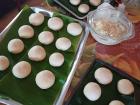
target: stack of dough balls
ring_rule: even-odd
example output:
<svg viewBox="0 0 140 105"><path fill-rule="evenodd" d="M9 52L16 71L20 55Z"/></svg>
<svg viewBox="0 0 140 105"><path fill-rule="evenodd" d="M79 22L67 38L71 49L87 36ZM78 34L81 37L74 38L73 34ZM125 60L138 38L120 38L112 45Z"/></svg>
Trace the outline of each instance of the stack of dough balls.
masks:
<svg viewBox="0 0 140 105"><path fill-rule="evenodd" d="M90 9L90 6L87 4L82 3L80 4L81 0L69 0L69 1L73 6L78 6L78 11L83 14L85 14L88 13ZM101 0L89 0L89 3L91 6L99 6L101 4ZM78 5L79 5L79 6Z"/></svg>
<svg viewBox="0 0 140 105"><path fill-rule="evenodd" d="M8 51L14 54L18 54L22 52L24 49L24 44L22 40L18 39L13 39L9 41L8 46Z"/></svg>
<svg viewBox="0 0 140 105"><path fill-rule="evenodd" d="M97 83L93 82L89 82L84 88L83 92L87 99L91 100L89 101L94 101L98 100L101 96L101 89L99 85Z"/></svg>
<svg viewBox="0 0 140 105"><path fill-rule="evenodd" d="M48 26L51 30L56 31L60 30L60 28L61 30L64 24L62 19L58 17L53 17L49 19L48 22Z"/></svg>
<svg viewBox="0 0 140 105"><path fill-rule="evenodd" d="M51 54L49 58L49 62L51 66L52 65L54 67L59 67L63 65L64 61L64 56L60 53L58 52L54 52L56 53Z"/></svg>
<svg viewBox="0 0 140 105"><path fill-rule="evenodd" d="M68 38L64 37L60 37L62 38L58 38L55 44L57 49L64 51L68 50L71 46L71 42Z"/></svg>
<svg viewBox="0 0 140 105"><path fill-rule="evenodd" d="M34 31L32 27L28 25L24 25L20 27L18 31L19 37L24 38L26 39L31 38L34 36Z"/></svg>
<svg viewBox="0 0 140 105"><path fill-rule="evenodd" d="M55 76L51 71L47 70L42 70L44 71L39 72L36 76L35 80L38 87L42 89L47 89L51 87L52 87L55 82Z"/></svg>
<svg viewBox="0 0 140 105"><path fill-rule="evenodd" d="M127 95L132 95L130 94L134 93L134 87L131 81L127 79L123 79L119 80L117 87L119 92L122 94Z"/></svg>
<svg viewBox="0 0 140 105"><path fill-rule="evenodd" d="M36 75L35 81L38 87L42 89L48 89L48 88L52 87L55 82L55 76L51 71L47 70L43 70ZM19 62L13 66L12 70L12 74L17 78L22 79L27 77L31 72L31 65L29 62L25 61L21 61ZM28 58L33 61L40 61L44 60L46 56L46 52L44 48L43 47L39 45L34 45L28 52ZM9 41L8 46L8 51L14 54L16 54L21 53L24 49L24 44L22 40L20 39L13 39ZM35 33L34 34L34 29L29 25L22 25L18 30L18 34L20 38L28 39L33 37ZM62 66L64 62L64 55L58 52L55 52L50 55L49 60L50 65L54 67L58 67ZM47 45L51 44L54 40L54 36L52 32L48 31L43 31L38 35L38 39L41 44L46 45ZM48 20L48 27L52 30L54 31L58 31L62 29L64 25L63 21L61 18L57 17L53 17ZM71 42L68 38L65 37L61 37L57 39L55 45L57 49L64 51L68 50L70 48L72 43ZM29 16L29 23L34 26L40 26L44 21L44 16L40 13L34 13ZM80 24L78 23L70 23L67 27L67 32L74 36L80 35L82 31L82 28ZM0 56L0 71L6 70L9 66L9 62L8 58L4 56ZM74 5L78 5L80 2L80 0L76 0L74 4ZM74 1L74 0L73 1L71 0L73 3Z"/></svg>
<svg viewBox="0 0 140 105"><path fill-rule="evenodd" d="M5 56L1 55L0 58L0 71L2 71L6 70L9 66L10 63L8 58Z"/></svg>
<svg viewBox="0 0 140 105"><path fill-rule="evenodd" d="M40 13L32 13L29 17L29 23L33 25L34 26L40 26L44 21L44 15Z"/></svg>
<svg viewBox="0 0 140 105"><path fill-rule="evenodd" d="M95 101L99 99L101 95L101 90L100 86L96 83L92 82L89 82L84 88L83 92L86 98L90 100L91 101ZM95 71L94 76L97 81L98 82L103 85L107 85L111 83L113 79L113 73L108 69L104 67L101 67L99 68ZM119 80L117 84L117 88L119 92L120 93L124 95L132 95L130 94L134 93L134 87L131 81L127 79L122 79L120 80ZM118 100L114 100L110 102L109 105L125 105L124 103Z"/></svg>
<svg viewBox="0 0 140 105"><path fill-rule="evenodd" d="M41 46L37 45L35 46L34 46L29 50L28 55L29 59L33 61L41 61L45 59L46 55L45 49Z"/></svg>
<svg viewBox="0 0 140 105"><path fill-rule="evenodd" d="M19 79L26 78L31 72L31 67L30 63L29 63L25 61L21 61L15 65L12 70L13 75L17 78L21 78Z"/></svg>
<svg viewBox="0 0 140 105"><path fill-rule="evenodd" d="M48 31L44 31L40 33L38 37L39 42L45 45L48 45L52 43L54 39L54 36L52 32Z"/></svg>
<svg viewBox="0 0 140 105"><path fill-rule="evenodd" d="M67 32L72 35L75 36L77 36L81 34L83 29L82 30L82 26L78 23L76 23L72 22L74 23L69 23L67 27Z"/></svg>
<svg viewBox="0 0 140 105"><path fill-rule="evenodd" d="M112 72L108 69L104 67L100 67L102 68L99 68L96 70L94 75L96 80L101 84L106 85L112 82L113 78L113 76Z"/></svg>

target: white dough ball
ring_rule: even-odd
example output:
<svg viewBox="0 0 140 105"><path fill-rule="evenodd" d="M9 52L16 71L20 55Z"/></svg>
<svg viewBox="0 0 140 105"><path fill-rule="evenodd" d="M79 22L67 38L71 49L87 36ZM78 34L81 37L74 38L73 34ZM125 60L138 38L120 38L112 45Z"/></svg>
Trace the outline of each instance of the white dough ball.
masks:
<svg viewBox="0 0 140 105"><path fill-rule="evenodd" d="M32 27L28 25L24 25L20 27L18 31L19 36L22 38L29 39L27 38L32 38L34 35L34 31Z"/></svg>
<svg viewBox="0 0 140 105"><path fill-rule="evenodd" d="M0 71L4 71L5 70L9 67L10 63L8 58L5 56L1 55L0 58Z"/></svg>
<svg viewBox="0 0 140 105"><path fill-rule="evenodd" d="M102 68L99 68L96 70L94 75L96 80L101 84L106 85L112 82L113 78L113 76L112 72L108 69L104 67L100 67Z"/></svg>
<svg viewBox="0 0 140 105"><path fill-rule="evenodd" d="M134 87L131 81L127 79L123 79L119 80L119 81L117 85L118 90L121 94L128 95L132 94L134 91Z"/></svg>
<svg viewBox="0 0 140 105"><path fill-rule="evenodd" d="M47 70L42 70L44 71L39 72L36 76L35 80L38 87L42 89L47 89L53 86L55 82L55 76L51 71Z"/></svg>
<svg viewBox="0 0 140 105"><path fill-rule="evenodd" d="M33 61L41 61L45 59L46 55L45 49L41 46L37 45L35 46L34 46L29 50L28 55L29 59Z"/></svg>
<svg viewBox="0 0 140 105"><path fill-rule="evenodd" d="M90 101L94 101L98 100L101 96L101 89L99 85L97 83L93 82L89 82L84 88L83 92L86 98L90 100Z"/></svg>
<svg viewBox="0 0 140 105"><path fill-rule="evenodd" d="M68 24L67 28L67 32L72 35L75 36L76 36L81 34L83 29L82 30L82 26L78 23L72 23Z"/></svg>
<svg viewBox="0 0 140 105"><path fill-rule="evenodd" d="M55 67L59 67L63 65L64 61L64 56L60 53L56 52L52 54L51 54L49 58L49 61L50 65L54 66Z"/></svg>
<svg viewBox="0 0 140 105"><path fill-rule="evenodd" d="M101 0L89 0L90 4L94 6L97 6L101 4Z"/></svg>
<svg viewBox="0 0 140 105"><path fill-rule="evenodd" d="M62 37L58 39L57 40L55 44L57 49L64 51L68 50L71 46L71 42L68 38L64 37Z"/></svg>
<svg viewBox="0 0 140 105"><path fill-rule="evenodd" d="M109 105L126 105L124 103L118 100L114 100L110 102Z"/></svg>
<svg viewBox="0 0 140 105"><path fill-rule="evenodd" d="M16 54L21 53L24 49L24 44L22 40L18 39L12 39L8 44L8 51L14 54Z"/></svg>
<svg viewBox="0 0 140 105"><path fill-rule="evenodd" d="M53 30L56 31L60 30L63 26L64 24L62 19L58 17L53 17L49 19L48 22L48 27Z"/></svg>
<svg viewBox="0 0 140 105"><path fill-rule="evenodd" d="M51 44L53 42L54 38L54 36L52 32L48 31L44 31L40 33L38 37L38 39L40 42L41 43L45 45Z"/></svg>
<svg viewBox="0 0 140 105"><path fill-rule="evenodd" d="M29 16L29 20L30 24L35 25L33 26L38 26L42 24L44 21L44 15L40 13L33 13Z"/></svg>
<svg viewBox="0 0 140 105"><path fill-rule="evenodd" d="M25 61L21 61L19 62L13 67L12 72L15 77L18 78L23 79L21 78L26 78L31 72L31 67L30 63L29 63Z"/></svg>
<svg viewBox="0 0 140 105"><path fill-rule="evenodd" d="M69 0L69 1L71 4L76 6L80 4L81 0Z"/></svg>
<svg viewBox="0 0 140 105"><path fill-rule="evenodd" d="M90 9L89 5L85 4L81 4L80 6L79 4L78 10L79 12L84 14L88 12Z"/></svg>

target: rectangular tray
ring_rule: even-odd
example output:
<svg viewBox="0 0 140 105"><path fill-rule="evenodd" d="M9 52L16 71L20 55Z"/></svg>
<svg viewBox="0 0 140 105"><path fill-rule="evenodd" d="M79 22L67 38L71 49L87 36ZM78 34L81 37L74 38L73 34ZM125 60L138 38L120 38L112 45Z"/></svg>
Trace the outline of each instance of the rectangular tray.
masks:
<svg viewBox="0 0 140 105"><path fill-rule="evenodd" d="M83 14L78 11L78 7L74 6L69 3L69 0L53 0L53 1L62 7L69 12L74 16L79 19L85 19L87 17L88 13L84 14ZM116 1L115 3L115 0L101 0L102 3L105 2L105 1L110 3L111 5L116 6L118 5ZM99 6L93 6L89 5L90 7L90 11L89 12L94 10ZM81 0L82 3L88 4L90 4L88 2L90 1L88 0Z"/></svg>
<svg viewBox="0 0 140 105"><path fill-rule="evenodd" d="M112 100L119 99L125 102L125 105L140 105L140 99L139 101L140 93L140 81L137 80L128 75L117 68L116 68L109 64L99 60L95 60L91 65L91 66L87 72L81 79L79 83L76 87L76 88L72 93L71 97L70 97L68 102L64 104L67 105L108 105L108 103ZM91 82L91 81L95 82L99 84L101 86L102 90L104 90L102 95L100 99L94 102L90 101L84 96L83 91L85 85L89 82ZM112 82L116 81L115 82L115 83L111 83L111 86L110 84L105 86L101 85L95 80L94 73L97 68L99 68L100 67L105 67L111 70L113 74L114 78L114 80ZM131 80L135 87L135 91L133 95L126 96L122 95L117 92L114 91L117 91L118 90L112 89L114 86L116 87L116 82L120 79L124 78ZM110 89L114 90L113 91L113 92L109 92L111 91ZM107 91L107 88L111 88L109 89ZM106 92L105 90L106 88Z"/></svg>
<svg viewBox="0 0 140 105"><path fill-rule="evenodd" d="M64 98L69 87L72 79L74 75L76 69L80 58L82 54L84 46L86 42L88 35L89 31L86 23L83 22L76 19L73 20L79 22L82 26L84 30L83 29L83 34L81 35L80 40L78 44L78 46L76 52L74 59L73 57L74 60L72 64L71 70L62 89L61 91L60 89L60 93L58 97L56 98L58 99L55 99L54 105L62 105ZM8 25L0 34L0 41L2 41L2 40L5 36L9 29L10 29L12 25L20 15L23 10L22 9L19 13ZM43 8L39 7L31 7L31 9L35 12L39 12L45 15L45 16L52 17L54 13L55 12L51 12ZM11 99L10 97L4 96L5 97L0 97L0 102L10 105L21 105L20 103L16 102L17 101Z"/></svg>

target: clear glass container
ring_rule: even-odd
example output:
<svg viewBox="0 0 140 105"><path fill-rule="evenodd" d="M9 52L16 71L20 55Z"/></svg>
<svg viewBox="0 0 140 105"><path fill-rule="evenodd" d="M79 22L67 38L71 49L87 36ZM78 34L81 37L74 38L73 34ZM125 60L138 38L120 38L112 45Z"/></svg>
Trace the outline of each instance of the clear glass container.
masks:
<svg viewBox="0 0 140 105"><path fill-rule="evenodd" d="M106 6L106 7L96 9L95 11L91 11L88 15L87 19L90 30L92 35L95 39L97 41L103 44L108 45L114 45L119 43L125 40L127 40L133 37L134 37L134 27L132 23L133 22L130 22L123 12L120 11L110 6L111 7ZM103 31L102 26L107 30L106 32L104 29ZM102 24L102 22L104 22L105 21L104 27ZM98 24L97 22L98 20Z"/></svg>

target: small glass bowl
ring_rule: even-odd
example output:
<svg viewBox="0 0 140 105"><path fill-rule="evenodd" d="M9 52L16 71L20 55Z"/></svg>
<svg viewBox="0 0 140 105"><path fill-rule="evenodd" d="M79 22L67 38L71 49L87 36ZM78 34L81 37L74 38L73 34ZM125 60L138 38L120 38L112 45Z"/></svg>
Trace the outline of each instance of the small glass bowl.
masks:
<svg viewBox="0 0 140 105"><path fill-rule="evenodd" d="M98 9L94 11L91 11L88 15L87 19L90 30L92 35L95 39L97 41L103 44L108 45L114 45L119 43L125 40L127 40L134 37L134 27L132 23L133 22L130 22L126 16L125 16L123 12L121 12L118 10L111 8L101 8L103 9ZM123 25L125 26L126 30L127 30L125 34L118 36L120 37L115 38L111 37L108 35L103 35L99 34L94 28L93 25L97 20L101 20L99 19L105 20L105 19L109 20L113 22L119 22Z"/></svg>

